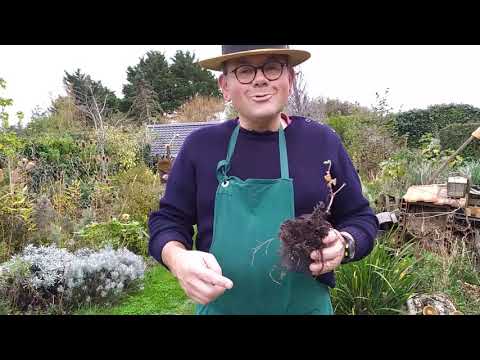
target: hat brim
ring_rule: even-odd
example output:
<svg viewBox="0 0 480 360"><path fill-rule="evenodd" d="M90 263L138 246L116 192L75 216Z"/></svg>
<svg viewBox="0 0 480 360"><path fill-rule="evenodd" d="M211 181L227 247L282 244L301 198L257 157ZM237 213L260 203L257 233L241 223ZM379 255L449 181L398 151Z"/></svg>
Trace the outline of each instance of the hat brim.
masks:
<svg viewBox="0 0 480 360"><path fill-rule="evenodd" d="M285 49L257 49L253 50L239 52L228 54L213 58L202 60L197 63L204 68L216 71L222 71L224 62L238 58L247 56L268 54L271 55L287 55L289 58L289 64L293 66L299 65L310 58L312 55L308 52L303 50Z"/></svg>

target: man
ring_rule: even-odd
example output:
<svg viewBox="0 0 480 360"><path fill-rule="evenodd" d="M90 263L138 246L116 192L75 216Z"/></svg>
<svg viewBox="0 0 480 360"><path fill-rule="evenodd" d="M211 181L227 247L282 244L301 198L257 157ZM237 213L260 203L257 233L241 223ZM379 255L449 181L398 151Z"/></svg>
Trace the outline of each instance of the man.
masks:
<svg viewBox="0 0 480 360"><path fill-rule="evenodd" d="M333 314L328 287L335 287L334 270L343 263L364 258L372 249L379 223L362 194L359 178L338 136L328 127L307 119L282 113L292 89L295 74L292 68L310 58L309 52L290 49L285 45L223 45L221 56L201 61L200 66L221 72L218 82L226 101L231 101L238 112L238 118L197 130L187 138L174 163L159 210L151 214L149 219L150 243L148 252L175 275L186 294L196 303L196 314ZM335 228L323 239L324 249L311 254L310 274L284 270L280 265L280 242L278 235L280 226L285 220L310 213L319 202L326 202L329 190L323 177L331 167L331 176L347 186L336 195L331 210L331 221ZM192 240L194 223L199 231L194 245Z"/></svg>

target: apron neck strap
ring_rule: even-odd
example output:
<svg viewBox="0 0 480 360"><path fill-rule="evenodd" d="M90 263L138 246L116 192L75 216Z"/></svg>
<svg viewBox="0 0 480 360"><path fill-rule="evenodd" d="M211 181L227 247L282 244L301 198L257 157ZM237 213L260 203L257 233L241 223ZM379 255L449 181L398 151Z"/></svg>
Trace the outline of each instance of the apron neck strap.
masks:
<svg viewBox="0 0 480 360"><path fill-rule="evenodd" d="M286 145L286 141L283 127L280 124L279 131L279 152L280 156L281 176L282 179L288 179L289 177L288 158ZM228 170L229 172L231 159L233 155L239 132L240 128L240 123L235 128L230 138L228 147L227 156L226 160L221 161L218 165L217 170L218 171L223 167L223 174L225 177Z"/></svg>

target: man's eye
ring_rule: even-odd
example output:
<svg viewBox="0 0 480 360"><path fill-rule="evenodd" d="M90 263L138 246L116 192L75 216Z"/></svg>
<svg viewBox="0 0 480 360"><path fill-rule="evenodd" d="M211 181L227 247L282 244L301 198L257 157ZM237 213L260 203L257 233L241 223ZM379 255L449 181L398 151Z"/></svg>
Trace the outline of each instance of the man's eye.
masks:
<svg viewBox="0 0 480 360"><path fill-rule="evenodd" d="M250 68L246 67L244 68L239 68L238 71L239 73L244 74L248 74L253 72L254 71Z"/></svg>

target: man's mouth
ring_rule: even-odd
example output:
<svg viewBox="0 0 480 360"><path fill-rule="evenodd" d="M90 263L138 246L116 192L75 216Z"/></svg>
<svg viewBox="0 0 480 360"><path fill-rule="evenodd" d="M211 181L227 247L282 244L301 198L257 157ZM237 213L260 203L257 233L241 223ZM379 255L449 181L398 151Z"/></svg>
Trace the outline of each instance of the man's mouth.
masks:
<svg viewBox="0 0 480 360"><path fill-rule="evenodd" d="M252 96L252 99L255 101L262 101L269 100L272 96L272 94L266 93L264 94L257 94Z"/></svg>

